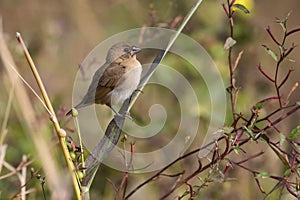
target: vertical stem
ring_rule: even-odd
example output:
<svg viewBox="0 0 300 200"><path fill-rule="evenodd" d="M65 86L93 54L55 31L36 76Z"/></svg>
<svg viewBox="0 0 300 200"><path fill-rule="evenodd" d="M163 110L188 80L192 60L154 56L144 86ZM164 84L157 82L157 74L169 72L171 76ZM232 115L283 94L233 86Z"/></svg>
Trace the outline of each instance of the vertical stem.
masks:
<svg viewBox="0 0 300 200"><path fill-rule="evenodd" d="M281 47L282 51L280 51L280 57L278 61L277 60L275 75L274 81L275 79L275 84L276 92L278 97L278 101L281 109L282 106L282 103L280 95L280 87L278 85L278 80L279 68L281 63L284 59L286 55L285 54L285 50L286 52L284 45L286 40L287 34L286 36L286 31L284 31L284 34L283 39L280 45L280 49Z"/></svg>
<svg viewBox="0 0 300 200"><path fill-rule="evenodd" d="M84 154L83 145L82 141L80 128L77 114L75 117L74 115L74 123L77 130L78 138L79 140L80 150L81 166L83 170L83 174L85 175L85 170L86 172L85 167Z"/></svg>
<svg viewBox="0 0 300 200"><path fill-rule="evenodd" d="M280 59L277 63L276 68L274 82L275 80L274 84L275 82L276 95L277 95L280 108L282 107L282 104L280 95L280 91L279 91L280 89L278 85L278 77L279 67L281 62Z"/></svg>
<svg viewBox="0 0 300 200"><path fill-rule="evenodd" d="M64 130L60 128L60 126L50 100L48 96L42 81L37 70L35 65L21 36L20 33L17 33L16 36L23 49L25 56L27 60L41 92L44 100L47 107L50 111L50 117L52 121L56 131L61 147L63 151L64 157L66 161L71 174L73 184L77 199L81 199L81 197L79 185L77 180L76 171L75 167L73 163L66 144L65 140L66 134Z"/></svg>
<svg viewBox="0 0 300 200"><path fill-rule="evenodd" d="M21 170L20 178L21 192L21 200L26 200L26 172L27 168L26 165L24 165ZM27 157L28 156L24 155L22 157L22 163L26 163L27 161Z"/></svg>
<svg viewBox="0 0 300 200"><path fill-rule="evenodd" d="M275 85L276 93L278 97L278 100L280 108L282 108L282 103L280 95L280 86L278 86L278 80L279 68L281 63L284 59L286 56L286 50L284 46L285 44L286 39L288 35L286 34L288 34L286 30L286 29L282 32L284 32L283 38L281 43L280 46L280 57L278 61L277 60L275 75L274 81L275 79ZM286 26L286 20L284 23L284 26Z"/></svg>
<svg viewBox="0 0 300 200"><path fill-rule="evenodd" d="M229 92L230 96L233 121L237 120L236 119L236 112L235 108L236 104L236 90L234 80L234 72L232 64L232 48L231 46L228 50L228 62L230 74L230 88ZM233 38L234 29L233 14L231 7L232 2L231 2L228 0L227 0L228 12L229 23L230 29L230 37Z"/></svg>

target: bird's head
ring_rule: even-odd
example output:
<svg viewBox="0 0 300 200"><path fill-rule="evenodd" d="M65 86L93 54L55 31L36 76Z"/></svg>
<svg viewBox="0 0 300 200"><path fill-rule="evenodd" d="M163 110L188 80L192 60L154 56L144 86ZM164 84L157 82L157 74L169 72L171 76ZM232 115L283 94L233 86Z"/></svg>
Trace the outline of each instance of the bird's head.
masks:
<svg viewBox="0 0 300 200"><path fill-rule="evenodd" d="M108 62L112 62L116 60L116 59L121 57L121 56L126 58L127 57L135 57L136 54L141 51L141 48L138 47L130 44L130 43L125 42L121 42L112 46L109 50L107 54L106 61Z"/></svg>

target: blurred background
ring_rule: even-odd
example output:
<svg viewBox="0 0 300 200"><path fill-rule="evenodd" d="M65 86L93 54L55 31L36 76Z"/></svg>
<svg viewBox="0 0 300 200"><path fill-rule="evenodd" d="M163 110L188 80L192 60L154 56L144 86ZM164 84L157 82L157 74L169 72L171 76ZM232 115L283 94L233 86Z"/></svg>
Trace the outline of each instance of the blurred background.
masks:
<svg viewBox="0 0 300 200"><path fill-rule="evenodd" d="M38 91L37 87L20 47L15 37L16 31L21 33L38 68L50 97L59 116L63 120L63 115L72 105L72 94L73 82L80 64L92 49L102 41L114 34L131 29L146 26L162 27L169 28L175 19L182 19L193 5L195 1L164 0L142 1L133 0L85 1L73 0L75 1L0 0L0 11L3 32L9 49L20 72L33 88ZM282 19L291 11L287 27L291 29L300 27L300 0L276 0L252 1L248 0L247 4L251 14L246 15L238 10L235 23L235 38L237 42L234 56L242 49L244 53L236 73L237 85L242 88L238 100L237 111L245 113L249 115L251 107L258 101L269 96L275 95L275 90L273 85L263 77L256 67L259 63L267 73L273 74L275 69L275 63L262 47L263 43L277 50L265 29L269 25L276 37L282 38L282 28L275 22L276 18ZM204 46L214 60L222 75L226 86L228 86L228 75L227 52L222 49L229 32L228 22L222 7L223 0L210 0L203 2L183 32L197 41ZM230 182L211 184L200 193L201 199L258 199L263 196L259 191L251 173L235 168L229 174ZM149 124L148 109L152 104L157 103L164 105L168 113L168 120L163 130L164 133L171 137L179 122L177 101L161 87L146 87L143 94L138 100L132 110L133 116L138 119L140 124ZM8 133L3 143L8 144L6 159L14 166L18 166L23 154L30 155L32 159L37 159L36 151L29 135L22 125L23 121L19 114L18 109L15 105L11 111L8 123ZM114 199L114 189L111 183L119 185L123 174L107 167L102 166L91 189L91 199ZM274 153L268 151L266 147L253 144L248 147L249 152L259 149L266 152L263 158L259 159L254 163L247 163L253 168L275 174L283 170L278 158L272 159ZM296 62L285 62L280 72L280 76L284 77L289 68L293 67L294 71L286 85L282 89L282 95L286 96L300 76L300 49L296 48L290 56ZM201 86L203 80L193 74L193 70L188 67L182 67L182 63L167 57L164 63L177 69L188 78L196 88L198 97L204 94L205 86ZM3 121L9 94L10 86L5 69L0 62L0 120ZM152 184L139 192L133 199L156 199L162 194L168 183L162 182L157 185ZM10 198L18 192L16 180L5 180L0 180L0 187L1 197ZM161 135L157 138L135 144L143 151L151 150L167 143L168 139ZM37 116L40 124L49 124L47 113L34 95L28 90ZM298 125L300 116L298 112L276 127L284 134L289 135L290 131ZM29 199L42 199L42 193L38 180L32 179L29 185L37 190L29 196ZM131 176L129 189L151 174L136 174ZM209 102L208 105L200 105L202 123L205 124L209 118ZM141 63L150 62L154 59L156 51L139 55ZM300 44L300 33L288 39L288 43ZM102 123L106 123L112 118L108 108L100 108L106 113ZM291 97L290 102L299 101L300 93L298 88ZM63 124L72 136L73 125L71 121ZM274 185L270 180L263 185L268 192ZM55 145L56 138L53 134L51 138L51 148L60 148ZM197 148L203 139L197 138L191 148ZM187 162L180 167L193 168L195 164ZM36 168L41 168L37 160L32 165ZM230 112L225 123L230 124ZM276 133L272 133L276 139L280 136ZM176 191L182 194L186 189ZM64 165L63 158L58 159ZM283 199L293 199L287 196ZM261 111L267 113L268 109Z"/></svg>

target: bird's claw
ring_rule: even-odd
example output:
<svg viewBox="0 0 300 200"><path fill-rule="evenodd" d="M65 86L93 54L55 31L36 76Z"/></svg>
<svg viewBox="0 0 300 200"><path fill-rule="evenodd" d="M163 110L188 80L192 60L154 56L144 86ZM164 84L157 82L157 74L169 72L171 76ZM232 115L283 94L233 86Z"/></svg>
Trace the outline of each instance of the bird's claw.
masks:
<svg viewBox="0 0 300 200"><path fill-rule="evenodd" d="M117 112L116 114L115 112L115 117L119 118L118 117L125 119L126 118L128 118L129 120L133 120L133 119L130 114L131 113L127 112L123 114L121 114Z"/></svg>

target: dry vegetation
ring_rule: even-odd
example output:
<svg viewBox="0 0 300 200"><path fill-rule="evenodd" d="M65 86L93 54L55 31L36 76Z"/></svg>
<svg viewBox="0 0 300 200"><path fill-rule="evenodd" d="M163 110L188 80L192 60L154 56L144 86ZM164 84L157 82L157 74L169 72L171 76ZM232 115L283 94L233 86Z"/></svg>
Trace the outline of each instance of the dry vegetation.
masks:
<svg viewBox="0 0 300 200"><path fill-rule="evenodd" d="M228 19L232 17L228 9L225 13L219 1L204 1L183 31L204 46L211 55L219 68L229 89L228 98L228 116L225 123L228 128L210 158L210 162L204 161L199 165L196 154L203 138L197 138L187 153L192 152L180 158L164 171L146 174L129 174L116 171L103 165L99 170L90 189L90 199L109 199L125 197L131 199L157 199L166 196L174 190L167 198L180 197L184 199L202 198L209 199L261 199L271 192L270 199L299 199L299 187L292 184L299 182L299 157L298 138L289 137L294 129L300 125L299 113L300 90L296 86L300 76L300 48L295 46L300 44L299 22L300 12L300 5L298 0L283 1L279 0L256 1L250 15L245 15L239 11L234 15L234 27L229 26ZM155 26L177 28L182 19L193 5L194 1L124 1L49 1L43 2L35 0L18 1L2 0L0 4L0 14L2 18L2 31L0 37L0 52L2 62L0 66L0 118L1 122L0 149L0 199L25 199L25 195L30 199L70 199L75 198L71 177L61 150L58 137L48 117L53 114L49 105L45 108L28 87L24 85L11 67L15 67L32 88L39 93L39 89L23 55L23 50L15 38L15 33L20 31L36 64L46 88L58 120L69 136L75 137L73 120L65 120L64 114L71 105L73 80L82 61L92 48L113 34L133 28L145 26ZM146 114L149 106L154 103L161 103L167 107L168 113L171 117L166 124L164 131L170 137L177 126L176 109L176 101L161 95L167 94L160 88L146 88L133 107L132 112L141 124L147 124L149 120ZM136 151L146 151L166 144L168 140L153 138L148 141L135 141ZM189 78L196 87L202 83L189 68L182 69L171 57L165 61ZM230 52L224 51L223 45L232 28L234 28L233 38L238 42ZM283 33L282 28L275 20L284 18L292 11L287 23L287 33ZM139 57L142 63L149 63L154 59L157 51ZM284 41L285 53L274 55L282 44L284 35L288 35ZM233 71L235 61L240 51L243 51L238 67ZM80 155L69 139L71 152L76 151L76 156ZM125 142L128 148L134 140L130 138ZM204 124L208 118L204 111L202 118ZM106 115L105 122L109 122L111 115ZM202 88L200 85L197 96L201 95ZM276 66L281 67L276 74ZM229 72L231 66L232 77ZM74 161L76 169L78 163ZM288 193L298 195L294 197ZM277 110L276 115L271 114ZM121 140L118 145L123 145Z"/></svg>

